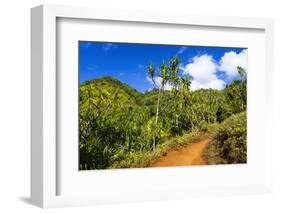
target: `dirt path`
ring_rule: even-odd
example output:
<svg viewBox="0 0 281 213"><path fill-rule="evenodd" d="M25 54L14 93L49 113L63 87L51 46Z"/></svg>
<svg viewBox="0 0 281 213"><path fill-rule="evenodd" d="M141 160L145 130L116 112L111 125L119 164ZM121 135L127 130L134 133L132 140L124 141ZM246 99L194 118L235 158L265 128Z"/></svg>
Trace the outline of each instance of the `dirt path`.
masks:
<svg viewBox="0 0 281 213"><path fill-rule="evenodd" d="M169 151L166 155L161 157L155 162L150 166L153 167L158 167L175 166L179 166L200 165L208 165L205 161L202 156L203 152L207 145L210 140L209 139L205 139L198 142L189 144L182 148L181 149Z"/></svg>

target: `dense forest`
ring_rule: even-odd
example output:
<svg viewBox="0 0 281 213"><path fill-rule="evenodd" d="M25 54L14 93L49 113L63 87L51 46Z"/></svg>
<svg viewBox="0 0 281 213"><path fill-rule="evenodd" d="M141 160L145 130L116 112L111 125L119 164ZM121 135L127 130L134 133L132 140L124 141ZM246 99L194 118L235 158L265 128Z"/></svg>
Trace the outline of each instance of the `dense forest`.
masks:
<svg viewBox="0 0 281 213"><path fill-rule="evenodd" d="M79 144L80 170L119 168L138 168L149 167L151 163L171 149L177 149L198 138L207 136L212 139L204 153L204 159L210 164L246 163L247 157L246 137L247 133L246 125L247 93L247 80L245 70L241 67L236 67L240 77L227 85L223 90L208 89L190 90L191 82L188 75L181 74L179 69L180 61L178 57L174 57L169 61L157 67L150 63L146 70L148 76L156 84L154 89L141 93L130 86L110 76L83 82L80 86L80 117L79 122L80 140ZM156 78L161 79L160 85L155 82ZM170 90L164 89L167 84L171 86Z"/></svg>

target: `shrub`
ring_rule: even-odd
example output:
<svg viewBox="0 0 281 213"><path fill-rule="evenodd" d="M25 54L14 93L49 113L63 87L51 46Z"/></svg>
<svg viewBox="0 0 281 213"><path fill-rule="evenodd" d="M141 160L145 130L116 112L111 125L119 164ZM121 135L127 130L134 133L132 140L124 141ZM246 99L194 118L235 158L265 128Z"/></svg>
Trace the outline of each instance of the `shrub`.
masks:
<svg viewBox="0 0 281 213"><path fill-rule="evenodd" d="M246 142L247 138L247 128L246 111L232 116L220 124L215 133L212 140L209 144L205 152L205 157L207 161L211 164L217 164L224 163L228 164L241 163L247 163L247 146Z"/></svg>
<svg viewBox="0 0 281 213"><path fill-rule="evenodd" d="M202 120L199 124L199 130L201 130L203 132L207 132L208 130L208 122L204 120Z"/></svg>

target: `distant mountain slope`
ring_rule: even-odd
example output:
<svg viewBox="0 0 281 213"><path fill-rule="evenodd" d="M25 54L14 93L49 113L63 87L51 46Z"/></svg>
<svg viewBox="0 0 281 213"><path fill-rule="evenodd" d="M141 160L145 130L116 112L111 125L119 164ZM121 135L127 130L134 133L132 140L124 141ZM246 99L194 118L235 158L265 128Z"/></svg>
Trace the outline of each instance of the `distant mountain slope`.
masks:
<svg viewBox="0 0 281 213"><path fill-rule="evenodd" d="M139 104L142 98L143 94L139 92L135 89L129 85L125 83L123 83L117 79L110 76L105 76L105 77L97 79L93 79L88 81L85 81L80 87L82 88L80 89L85 88L91 86L97 87L101 90L104 90L109 92L113 92L118 89L118 93L124 96L125 101L134 102L135 104Z"/></svg>
<svg viewBox="0 0 281 213"><path fill-rule="evenodd" d="M114 102L116 108L120 108L120 111L128 108L137 106L141 107L145 106L150 108L152 113L155 108L159 91L155 88L144 93L139 92L128 84L122 82L115 78L110 76L107 76L102 78L85 81L80 87L80 108L90 103L98 108L106 108L107 105ZM196 114L197 120L206 120L209 122L222 121L234 112L236 113L245 110L240 107L242 100L239 95L239 89L243 86L245 95L246 93L246 84L242 85L240 81L234 81L223 90L206 89L202 89L190 92L191 95L188 103L192 105L192 109L189 105L185 111L190 115ZM166 104L172 107L174 96L170 91L164 90L161 95L160 108L166 108ZM244 104L246 106L246 100Z"/></svg>

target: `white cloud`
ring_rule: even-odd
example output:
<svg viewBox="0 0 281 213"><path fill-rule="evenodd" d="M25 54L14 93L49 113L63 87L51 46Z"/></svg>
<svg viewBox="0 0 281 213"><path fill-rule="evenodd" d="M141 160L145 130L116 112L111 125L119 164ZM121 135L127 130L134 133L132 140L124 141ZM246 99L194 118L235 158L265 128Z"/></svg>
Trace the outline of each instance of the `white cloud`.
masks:
<svg viewBox="0 0 281 213"><path fill-rule="evenodd" d="M186 72L187 72L195 79L202 83L204 83L208 82L212 79L215 79L216 77L215 72L216 74L216 64L212 57L213 56L208 55L204 54L206 55L196 56L192 58L192 63L187 64L186 67Z"/></svg>
<svg viewBox="0 0 281 213"><path fill-rule="evenodd" d="M177 55L179 55L183 53L187 48L188 47L182 46L177 53Z"/></svg>
<svg viewBox="0 0 281 213"><path fill-rule="evenodd" d="M113 48L117 48L118 46L115 44L111 43L107 43L103 45L102 48L105 52L106 52Z"/></svg>
<svg viewBox="0 0 281 213"><path fill-rule="evenodd" d="M184 74L188 74L193 78L191 81L191 90L196 90L202 88L207 89L211 88L212 89L216 89L220 90L224 88L226 83L222 80L218 78L216 74L217 70L217 65L212 56L205 54L200 56L196 56L191 59L191 63L190 63L185 66L181 66L180 68L183 72Z"/></svg>
<svg viewBox="0 0 281 213"><path fill-rule="evenodd" d="M213 80L212 80L206 83L202 84L203 83L196 81L198 80L192 80L191 83L191 90L194 91L200 89L211 89L209 88L220 90L224 89L226 83L223 80L219 79L215 79Z"/></svg>
<svg viewBox="0 0 281 213"><path fill-rule="evenodd" d="M146 77L147 81L149 81L151 85L154 85L157 84L155 85L159 88L161 86L162 78L158 76L156 77L154 77L155 84L154 83L150 77L148 76ZM164 85L164 90L170 90L172 89L172 85L168 83L166 83L165 87Z"/></svg>
<svg viewBox="0 0 281 213"><path fill-rule="evenodd" d="M154 84L152 80L149 76L146 76L146 80L151 84Z"/></svg>
<svg viewBox="0 0 281 213"><path fill-rule="evenodd" d="M227 52L224 55L221 59L219 63L218 69L226 74L229 79L232 79L238 76L239 74L237 70L237 66L241 66L243 68L247 71L247 51L246 49L244 50L237 54L237 53L233 51Z"/></svg>
<svg viewBox="0 0 281 213"><path fill-rule="evenodd" d="M191 84L191 90L197 90L202 88L205 89L216 89L220 90L225 88L226 82L218 77L218 71L224 72L228 79L232 79L238 76L239 74L236 67L240 66L244 68L247 72L247 50L244 50L239 53L232 51L224 53L219 62L219 63L215 61L211 55L206 54L198 56L193 57L188 64L184 65L180 65L180 69L182 70L183 74L189 75L192 77ZM161 77L155 77L155 83L158 88L161 84ZM169 91L172 87L173 85L167 84L164 89ZM151 78L147 77L147 79L152 85L153 83ZM178 54L184 52L183 46L179 51Z"/></svg>

